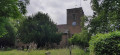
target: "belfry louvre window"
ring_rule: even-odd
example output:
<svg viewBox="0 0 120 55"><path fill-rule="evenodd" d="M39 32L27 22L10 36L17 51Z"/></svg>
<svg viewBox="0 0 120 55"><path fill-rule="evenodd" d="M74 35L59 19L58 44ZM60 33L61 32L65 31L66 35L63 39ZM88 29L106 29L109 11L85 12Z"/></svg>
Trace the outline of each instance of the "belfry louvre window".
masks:
<svg viewBox="0 0 120 55"><path fill-rule="evenodd" d="M74 22L77 18L76 17L76 14L72 14Z"/></svg>

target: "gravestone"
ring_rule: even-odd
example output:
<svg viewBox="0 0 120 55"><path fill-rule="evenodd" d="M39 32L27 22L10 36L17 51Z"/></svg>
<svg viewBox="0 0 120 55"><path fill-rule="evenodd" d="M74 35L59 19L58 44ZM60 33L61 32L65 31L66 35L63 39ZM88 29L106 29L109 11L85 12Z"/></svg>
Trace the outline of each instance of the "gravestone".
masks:
<svg viewBox="0 0 120 55"><path fill-rule="evenodd" d="M50 55L50 52L48 51L44 53L46 54L44 55Z"/></svg>
<svg viewBox="0 0 120 55"><path fill-rule="evenodd" d="M24 46L22 46L22 50L24 50Z"/></svg>

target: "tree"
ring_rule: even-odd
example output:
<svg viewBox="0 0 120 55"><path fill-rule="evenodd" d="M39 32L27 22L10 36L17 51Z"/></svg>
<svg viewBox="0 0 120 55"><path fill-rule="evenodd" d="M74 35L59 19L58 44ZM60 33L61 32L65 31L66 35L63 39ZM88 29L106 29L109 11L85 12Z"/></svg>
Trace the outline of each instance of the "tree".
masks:
<svg viewBox="0 0 120 55"><path fill-rule="evenodd" d="M15 25L19 25L17 20L21 20L19 18L23 17L22 14L23 16L26 12L26 5L29 4L29 0L21 0L23 1L17 0L0 0L0 46L5 47L13 47L15 43L15 39L17 31L17 27L19 27Z"/></svg>
<svg viewBox="0 0 120 55"><path fill-rule="evenodd" d="M12 17L16 18L20 16L22 14L20 13L25 14L26 12L26 7L25 7L29 2L29 0L25 0L21 1L17 0L0 0L0 9L1 7L0 12L0 17L6 17L4 18L8 17ZM24 2L25 1L27 2Z"/></svg>
<svg viewBox="0 0 120 55"><path fill-rule="evenodd" d="M5 30L5 26L8 21L7 21L10 17L13 18L17 18L23 16L21 15L26 13L26 6L29 2L29 0L25 0L21 1L17 0L0 0L0 37L2 37L6 34L8 33L6 29Z"/></svg>
<svg viewBox="0 0 120 55"><path fill-rule="evenodd" d="M103 54L104 55L108 54L109 55L114 55L112 54L116 55L119 55L119 46L118 47L119 43L118 44L119 40L119 32L113 32L114 31L118 30L119 31L120 29L120 21L119 23L120 19L120 15L119 17L120 11L120 0L92 0L92 7L94 11L94 15L92 19L90 20L89 29L89 31L93 34L91 35L96 35L94 36L92 36L92 37L89 43L90 45L90 53L94 53L90 55L99 55ZM101 33L102 34L97 34L97 33ZM112 32L114 33L108 33L111 32ZM104 34L107 33L109 34ZM115 44L110 44L113 43ZM117 50L118 52L116 52Z"/></svg>
<svg viewBox="0 0 120 55"><path fill-rule="evenodd" d="M47 44L49 43L50 44L55 43L59 43L61 39L61 36L58 32L57 34L57 29L55 24L54 23L49 17L48 15L40 12L38 12L38 13L32 16L30 16L26 19L24 21L20 27L19 30L19 37L21 40L22 41L25 43L27 43L34 42L38 44L38 47L41 47L39 46L43 47Z"/></svg>
<svg viewBox="0 0 120 55"><path fill-rule="evenodd" d="M120 30L120 21L119 23L120 19L120 15L119 17L120 11L119 7L120 9L120 0L92 0L92 7L94 11L94 14L93 19L90 20L89 28L91 33L93 34L100 33L106 33L118 30ZM101 1L103 2L100 2Z"/></svg>
<svg viewBox="0 0 120 55"><path fill-rule="evenodd" d="M5 28L7 32L4 36L0 38L0 46L5 47L13 47L15 42L16 33L17 33L16 29L17 29L15 26L14 27L11 19L6 20L8 21L5 26Z"/></svg>
<svg viewBox="0 0 120 55"><path fill-rule="evenodd" d="M118 31L114 31L116 32L110 32L105 34L101 34L101 33L94 36L93 35L89 43L90 47L89 45L90 52L90 55L102 55L100 54L105 55L120 55L120 32Z"/></svg>

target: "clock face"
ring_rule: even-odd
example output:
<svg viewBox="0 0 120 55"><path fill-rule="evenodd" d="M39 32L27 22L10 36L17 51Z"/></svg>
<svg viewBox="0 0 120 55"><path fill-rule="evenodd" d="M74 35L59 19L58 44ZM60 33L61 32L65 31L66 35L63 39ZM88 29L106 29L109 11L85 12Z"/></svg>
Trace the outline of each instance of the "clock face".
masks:
<svg viewBox="0 0 120 55"><path fill-rule="evenodd" d="M72 25L75 26L76 26L76 22L73 22Z"/></svg>

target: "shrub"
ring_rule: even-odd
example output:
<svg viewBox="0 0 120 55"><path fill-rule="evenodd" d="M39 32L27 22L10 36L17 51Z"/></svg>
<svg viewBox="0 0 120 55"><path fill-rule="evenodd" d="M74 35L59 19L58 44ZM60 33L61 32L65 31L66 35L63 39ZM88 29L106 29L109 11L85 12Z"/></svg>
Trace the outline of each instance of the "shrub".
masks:
<svg viewBox="0 0 120 55"><path fill-rule="evenodd" d="M88 43L90 39L90 35L87 30L81 30L83 31L78 34L74 34L72 37L72 38L69 39L69 42L72 44L78 45L83 48L88 47L89 44Z"/></svg>
<svg viewBox="0 0 120 55"><path fill-rule="evenodd" d="M90 55L102 55L100 54L105 55L120 55L120 32L116 31L117 32L112 32L105 34L97 34L96 36L92 36L90 42L89 41L90 48L89 46L90 51Z"/></svg>

